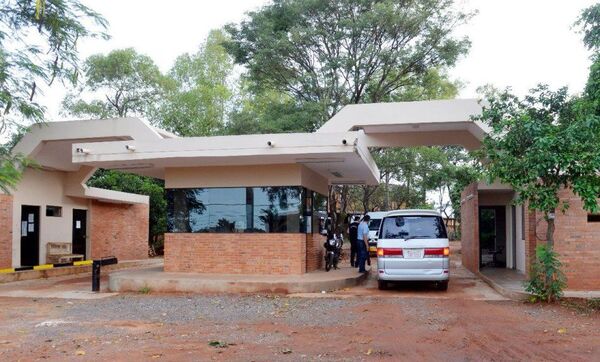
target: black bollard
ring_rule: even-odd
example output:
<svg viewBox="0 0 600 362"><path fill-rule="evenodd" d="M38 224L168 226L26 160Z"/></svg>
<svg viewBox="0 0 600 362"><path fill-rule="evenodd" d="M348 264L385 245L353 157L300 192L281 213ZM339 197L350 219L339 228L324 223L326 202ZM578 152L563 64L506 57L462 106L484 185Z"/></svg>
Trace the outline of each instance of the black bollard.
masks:
<svg viewBox="0 0 600 362"><path fill-rule="evenodd" d="M101 266L106 265L117 264L118 262L116 257L110 256L111 257L106 257L99 259L93 260L92 267L92 292L100 292L100 282Z"/></svg>
<svg viewBox="0 0 600 362"><path fill-rule="evenodd" d="M95 292L99 292L100 290L100 279L101 265L102 265L100 260L94 260L92 266L92 291Z"/></svg>

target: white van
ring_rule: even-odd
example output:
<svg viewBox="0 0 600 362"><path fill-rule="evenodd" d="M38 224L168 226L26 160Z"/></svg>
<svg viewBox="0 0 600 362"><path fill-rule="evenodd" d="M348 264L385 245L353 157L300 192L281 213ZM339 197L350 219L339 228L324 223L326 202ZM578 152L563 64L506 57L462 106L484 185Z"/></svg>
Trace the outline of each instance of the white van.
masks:
<svg viewBox="0 0 600 362"><path fill-rule="evenodd" d="M438 212L431 210L400 210L389 212L383 219L380 226L377 244L378 289L386 289L389 282L398 281L435 281L439 290L447 290L449 277L449 242L443 219Z"/></svg>

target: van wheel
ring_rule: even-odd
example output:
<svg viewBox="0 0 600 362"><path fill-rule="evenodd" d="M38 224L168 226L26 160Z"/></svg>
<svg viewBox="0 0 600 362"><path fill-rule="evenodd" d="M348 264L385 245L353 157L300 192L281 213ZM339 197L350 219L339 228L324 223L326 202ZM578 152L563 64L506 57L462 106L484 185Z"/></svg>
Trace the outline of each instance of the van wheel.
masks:
<svg viewBox="0 0 600 362"><path fill-rule="evenodd" d="M386 281L382 280L378 280L378 289L381 290L386 290L388 289L388 285Z"/></svg>
<svg viewBox="0 0 600 362"><path fill-rule="evenodd" d="M448 285L449 281L447 280L445 281L437 282L437 284L436 286L438 290L443 291L447 291L448 287Z"/></svg>

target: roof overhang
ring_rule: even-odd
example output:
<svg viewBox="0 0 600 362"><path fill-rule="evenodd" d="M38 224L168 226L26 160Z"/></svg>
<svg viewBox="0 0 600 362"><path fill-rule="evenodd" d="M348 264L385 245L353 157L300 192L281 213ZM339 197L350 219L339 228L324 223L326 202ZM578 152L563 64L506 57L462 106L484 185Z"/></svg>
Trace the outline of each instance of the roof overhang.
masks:
<svg viewBox="0 0 600 362"><path fill-rule="evenodd" d="M318 133L274 134L182 138L145 141L132 140L95 143L76 143L72 145L72 160L73 164L122 170L128 172L160 178L164 178L165 168L216 166L258 165L273 164L301 164L325 178L332 184L363 184L376 185L379 180L379 171L369 152L364 132Z"/></svg>
<svg viewBox="0 0 600 362"><path fill-rule="evenodd" d="M455 100L444 100L409 102L365 104L348 105L322 126L317 132L324 133L342 130L363 130L366 136L365 141L368 147L407 147L427 145L461 145L468 149L478 149L488 130L480 121L472 121L472 117L481 114L482 106L477 99L457 99Z"/></svg>

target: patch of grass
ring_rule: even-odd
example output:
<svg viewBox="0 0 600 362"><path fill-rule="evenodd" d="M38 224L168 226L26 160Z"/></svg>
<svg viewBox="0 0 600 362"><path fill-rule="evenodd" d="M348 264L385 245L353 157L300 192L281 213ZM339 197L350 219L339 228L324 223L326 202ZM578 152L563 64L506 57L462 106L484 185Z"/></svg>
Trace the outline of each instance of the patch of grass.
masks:
<svg viewBox="0 0 600 362"><path fill-rule="evenodd" d="M561 302L561 305L570 309L572 309L582 314L588 315L593 313L600 312L600 298L593 298L584 301L582 300L578 300L568 299Z"/></svg>
<svg viewBox="0 0 600 362"><path fill-rule="evenodd" d="M149 294L151 292L151 288L147 286L145 286L141 288L137 291L141 294Z"/></svg>

